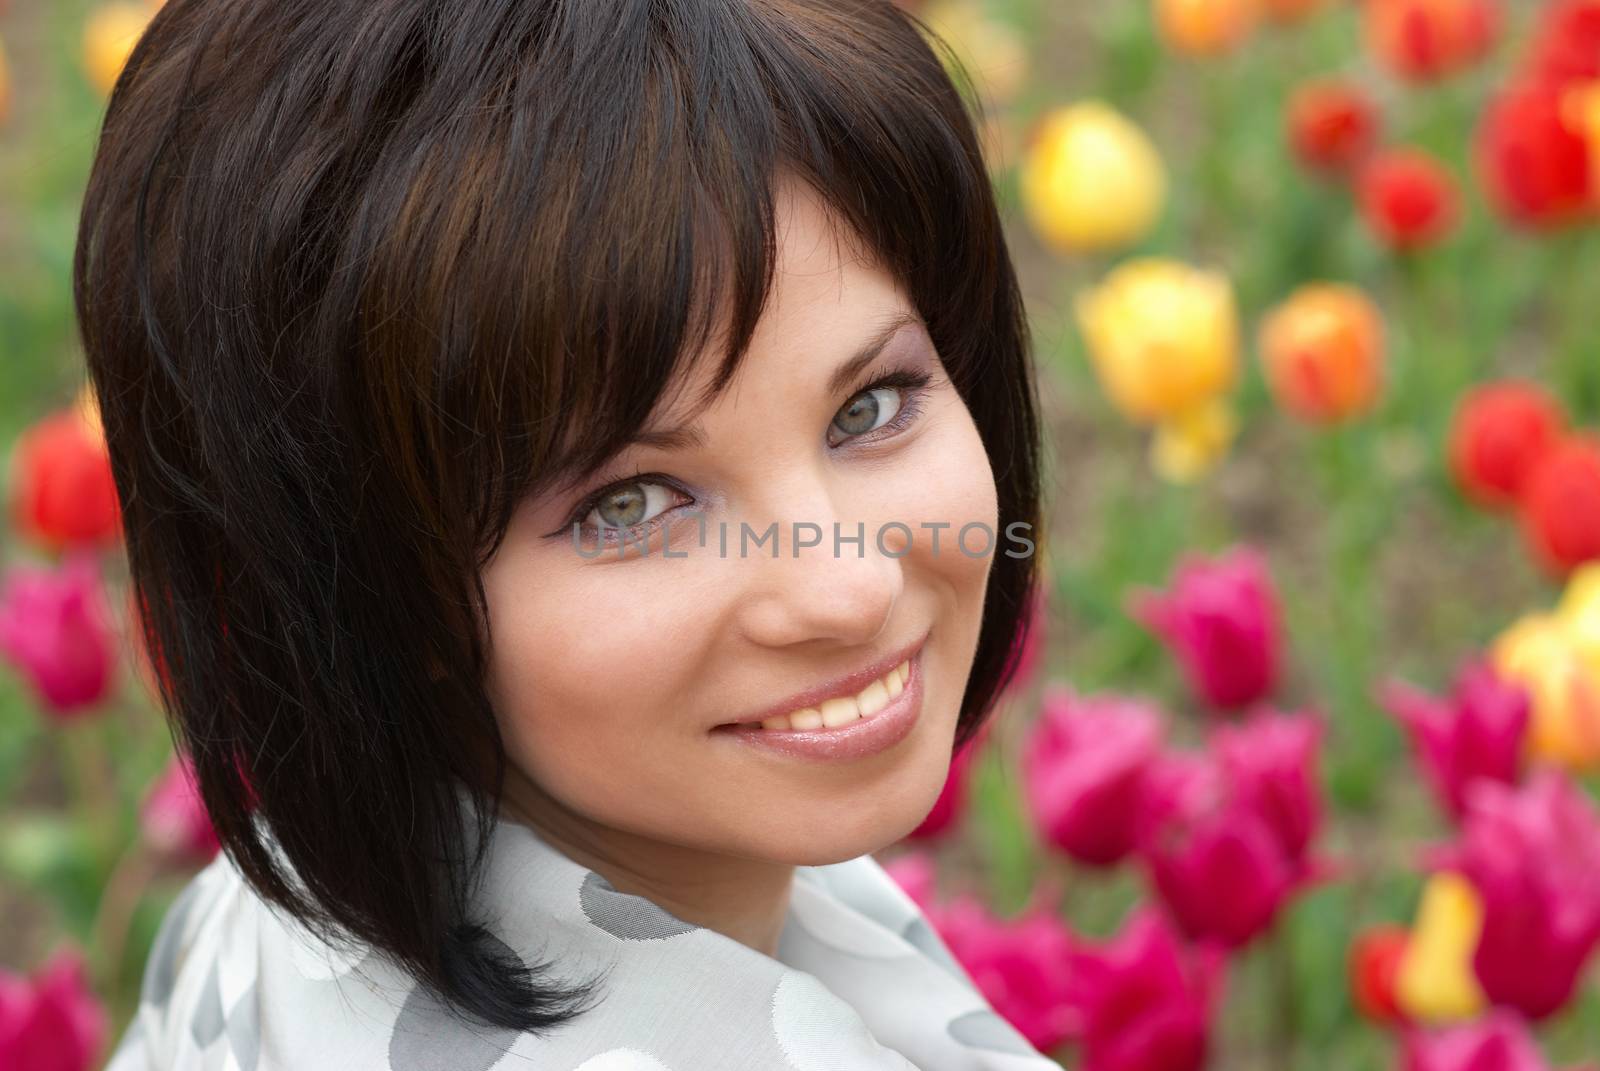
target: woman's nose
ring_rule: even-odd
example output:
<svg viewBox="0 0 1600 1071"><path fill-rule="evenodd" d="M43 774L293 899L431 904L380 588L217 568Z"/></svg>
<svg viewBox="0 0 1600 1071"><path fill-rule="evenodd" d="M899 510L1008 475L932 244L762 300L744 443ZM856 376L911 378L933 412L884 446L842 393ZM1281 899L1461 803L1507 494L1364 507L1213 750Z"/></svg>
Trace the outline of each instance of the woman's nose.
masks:
<svg viewBox="0 0 1600 1071"><path fill-rule="evenodd" d="M749 639L767 646L785 646L817 639L852 645L869 645L885 631L905 581L901 554L905 539L892 525L882 531L885 520L838 508L831 494L805 495L812 508L777 521L776 556L771 541L730 561L745 579L740 594L740 620Z"/></svg>

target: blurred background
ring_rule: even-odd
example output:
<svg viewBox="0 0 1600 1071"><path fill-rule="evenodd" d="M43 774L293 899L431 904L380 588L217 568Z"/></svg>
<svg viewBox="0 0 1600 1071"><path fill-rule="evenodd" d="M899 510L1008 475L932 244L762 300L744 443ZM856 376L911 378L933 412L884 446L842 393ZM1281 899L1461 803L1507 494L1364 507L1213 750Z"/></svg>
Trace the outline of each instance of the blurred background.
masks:
<svg viewBox="0 0 1600 1071"><path fill-rule="evenodd" d="M1029 304L1048 442L1043 581L1002 709L954 762L944 795L916 833L879 854L1002 1014L1067 1066L1098 1071L1325 1068L1442 1071L1600 1067L1600 304L1600 0L909 0L975 108ZM144 959L167 904L218 847L161 717L133 626L114 491L73 323L69 274L79 203L107 94L157 1L0 0L0 448L5 455L0 571L0 1069L101 1068L135 1008Z"/></svg>

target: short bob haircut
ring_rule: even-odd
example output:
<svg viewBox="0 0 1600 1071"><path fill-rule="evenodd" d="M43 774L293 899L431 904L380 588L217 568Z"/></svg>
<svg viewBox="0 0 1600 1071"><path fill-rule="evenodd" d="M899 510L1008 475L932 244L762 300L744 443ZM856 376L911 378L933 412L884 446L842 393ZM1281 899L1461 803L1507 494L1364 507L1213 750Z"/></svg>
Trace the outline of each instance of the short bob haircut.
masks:
<svg viewBox="0 0 1600 1071"><path fill-rule="evenodd" d="M801 176L907 290L979 431L996 477L1000 524L1040 525L1037 399L1022 301L967 100L914 17L883 0L169 0L134 49L108 104L83 208L74 265L75 304L120 498L142 643L158 673L160 700L229 856L256 892L329 940L361 939L476 1020L536 1033L586 1011L539 967L511 961L469 907L499 803L506 758L484 682L489 636L481 574L524 496L597 470L706 345L725 337L715 396L735 373L770 290L775 259L774 200L780 170ZM996 554L956 740L965 743L995 707L1027 625L1035 558Z"/></svg>

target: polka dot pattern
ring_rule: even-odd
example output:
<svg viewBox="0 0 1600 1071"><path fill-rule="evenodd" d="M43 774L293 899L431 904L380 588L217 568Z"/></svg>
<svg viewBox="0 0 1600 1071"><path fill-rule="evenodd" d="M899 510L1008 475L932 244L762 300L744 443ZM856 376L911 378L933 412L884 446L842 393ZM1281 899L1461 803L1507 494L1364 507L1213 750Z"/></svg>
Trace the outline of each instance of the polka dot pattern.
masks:
<svg viewBox="0 0 1600 1071"><path fill-rule="evenodd" d="M619 939L629 941L649 941L673 937L690 932L696 927L675 917L648 899L616 890L607 879L590 870L584 879L580 899L583 911L593 925Z"/></svg>
<svg viewBox="0 0 1600 1071"><path fill-rule="evenodd" d="M501 818L472 911L495 935L501 957L533 967L546 986L596 981L599 986L578 1016L545 1030L518 1032L458 1014L373 948L332 949L255 896L224 853L184 889L163 920L144 976L139 1015L115 1049L107 1071L504 1071L514 1068L599 1071L1062 1071L989 1007L917 908L869 854L828 866L798 868L775 956L679 918L645 897L622 892L602 875L569 859L527 828Z"/></svg>

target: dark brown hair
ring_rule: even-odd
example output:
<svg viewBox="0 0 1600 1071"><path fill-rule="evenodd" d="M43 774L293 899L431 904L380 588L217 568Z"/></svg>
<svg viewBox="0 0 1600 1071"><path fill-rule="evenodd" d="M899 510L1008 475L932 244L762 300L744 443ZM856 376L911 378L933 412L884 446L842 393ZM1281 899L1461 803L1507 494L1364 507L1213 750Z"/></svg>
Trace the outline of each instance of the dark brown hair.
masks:
<svg viewBox="0 0 1600 1071"><path fill-rule="evenodd" d="M119 492L144 645L161 672L161 700L230 858L255 890L320 933L366 940L461 1009L497 1025L539 1031L580 1013L591 986L563 990L523 963L507 962L468 904L498 806L505 756L484 685L488 629L480 574L523 497L598 467L623 443L727 316L719 392L733 376L763 307L775 269L774 188L780 169L801 175L906 288L980 432L996 478L1001 525L1040 525L1036 400L1023 307L968 106L913 16L879 0L169 0L135 48L109 102L83 209L74 270L77 311ZM1025 623L1036 558L996 554L956 741L964 744L994 707ZM456 785L470 790L471 819L463 824Z"/></svg>

